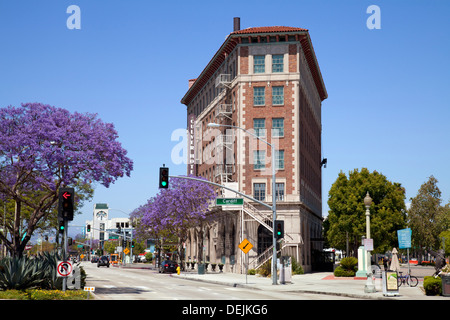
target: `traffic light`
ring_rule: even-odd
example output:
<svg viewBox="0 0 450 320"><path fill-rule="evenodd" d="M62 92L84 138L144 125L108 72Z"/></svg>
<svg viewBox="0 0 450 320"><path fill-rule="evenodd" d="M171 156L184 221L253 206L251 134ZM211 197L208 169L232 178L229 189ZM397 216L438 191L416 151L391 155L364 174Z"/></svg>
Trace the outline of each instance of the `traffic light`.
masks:
<svg viewBox="0 0 450 320"><path fill-rule="evenodd" d="M275 228L276 236L277 240L284 238L284 221L282 220L276 220L275 223Z"/></svg>
<svg viewBox="0 0 450 320"><path fill-rule="evenodd" d="M131 241L131 248L134 248L135 244L135 242L133 241Z"/></svg>
<svg viewBox="0 0 450 320"><path fill-rule="evenodd" d="M65 223L64 221L60 221L59 223L59 227L58 229L60 234L63 234L64 232L65 227Z"/></svg>
<svg viewBox="0 0 450 320"><path fill-rule="evenodd" d="M89 223L87 226L87 232L90 232L91 231L91 227Z"/></svg>
<svg viewBox="0 0 450 320"><path fill-rule="evenodd" d="M169 168L164 167L160 167L159 184L159 188L168 188L169 186Z"/></svg>
<svg viewBox="0 0 450 320"><path fill-rule="evenodd" d="M59 191L58 217L58 220L68 220L72 221L73 219L74 207L74 189L72 188L61 188Z"/></svg>

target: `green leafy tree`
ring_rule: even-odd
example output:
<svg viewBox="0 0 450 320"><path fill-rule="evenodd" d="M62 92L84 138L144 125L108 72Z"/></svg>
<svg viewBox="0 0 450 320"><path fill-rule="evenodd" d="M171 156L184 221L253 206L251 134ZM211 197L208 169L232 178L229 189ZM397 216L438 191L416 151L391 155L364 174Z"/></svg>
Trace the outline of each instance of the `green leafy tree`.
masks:
<svg viewBox="0 0 450 320"><path fill-rule="evenodd" d="M449 204L442 208L441 203L441 192L437 185L438 181L434 176L430 176L427 182L421 185L421 186L415 198L411 198L411 205L408 211L408 225L412 231L412 245L419 250L419 260L421 259L423 248L430 248L434 250L439 248L441 244L440 234L449 228Z"/></svg>
<svg viewBox="0 0 450 320"><path fill-rule="evenodd" d="M361 172L357 169L350 171L348 177L341 171L329 192L328 198L329 212L327 221L324 225L325 236L329 245L337 249L346 250L347 240L350 246L348 255L356 255L357 249L361 242L362 237L366 235L366 224L364 198L368 192L373 200L370 209L370 218L371 236L374 242L374 253L383 253L397 246L397 230L404 228L406 223L405 191L401 184L389 181L384 175L375 171L371 173L367 168L362 168Z"/></svg>

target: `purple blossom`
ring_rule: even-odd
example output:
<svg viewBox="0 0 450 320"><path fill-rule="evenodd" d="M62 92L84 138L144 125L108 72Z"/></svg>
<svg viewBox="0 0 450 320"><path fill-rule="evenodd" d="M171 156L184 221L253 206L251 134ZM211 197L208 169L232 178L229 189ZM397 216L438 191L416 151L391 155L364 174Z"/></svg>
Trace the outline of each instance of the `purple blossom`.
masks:
<svg viewBox="0 0 450 320"><path fill-rule="evenodd" d="M206 183L178 178L170 178L170 188L166 189L161 189L155 198L151 199L147 204L137 209L136 213L140 218L141 228L143 228L155 236L162 238L166 238L174 235L178 237L182 240L185 238L188 229L199 225L210 218L210 204L217 197L213 187Z"/></svg>
<svg viewBox="0 0 450 320"><path fill-rule="evenodd" d="M133 166L132 161L126 156L127 152L121 146L117 140L118 135L112 124L103 122L94 114L71 113L67 110L38 103L27 103L17 107L10 106L0 109L0 191L7 199L12 199L17 203L24 203L34 210L28 222L28 230L24 241L14 241L14 251L20 254L39 220L45 216L46 212L57 200L58 189L62 186L73 186L98 182L107 187L125 174L129 176ZM34 191L43 191L39 199L29 200ZM20 209L15 213L17 221L20 220ZM15 237L19 238L18 231ZM0 238L5 239L0 233Z"/></svg>

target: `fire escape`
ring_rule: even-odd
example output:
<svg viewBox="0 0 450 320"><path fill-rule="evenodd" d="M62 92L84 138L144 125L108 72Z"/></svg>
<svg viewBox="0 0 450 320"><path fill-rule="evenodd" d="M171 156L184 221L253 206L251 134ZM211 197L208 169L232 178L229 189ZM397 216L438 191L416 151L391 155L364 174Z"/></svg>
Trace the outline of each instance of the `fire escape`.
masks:
<svg viewBox="0 0 450 320"><path fill-rule="evenodd" d="M219 161L215 168L214 174L216 182L223 185L229 182L233 182L233 174L236 173L236 167L234 160L227 162L227 152L234 155L234 144L235 136L231 133L232 129L227 131L225 127L221 129L221 134L215 138L216 157ZM231 75L227 74L220 74L215 81L216 88L221 88L226 91L221 103L217 104L215 111L215 122L224 125L231 125L232 121L233 105L230 103ZM229 208L226 210L240 210L243 215L243 221L255 221L268 229L271 234L273 232L272 221L272 212L260 211L244 199L244 203L243 207ZM258 268L272 257L273 245L266 249L263 253L254 258L249 264L254 268ZM279 240L279 252L289 243L286 242L287 238L293 240L291 236L285 232L285 238ZM232 160L229 156L228 160ZM249 216L249 219L244 218Z"/></svg>
<svg viewBox="0 0 450 320"><path fill-rule="evenodd" d="M217 183L221 184L233 181L232 176L236 170L234 160L227 158L227 154L232 155L234 151L234 136L230 132L233 130L228 130L225 127L221 129L221 134L217 136L215 140L216 158L218 161L215 167L214 174ZM233 105L229 101L231 100L229 92L231 81L231 74L221 74L216 78L215 87L226 91L224 93L223 103L217 104L214 115L215 115L215 122L224 125L230 125L232 120Z"/></svg>

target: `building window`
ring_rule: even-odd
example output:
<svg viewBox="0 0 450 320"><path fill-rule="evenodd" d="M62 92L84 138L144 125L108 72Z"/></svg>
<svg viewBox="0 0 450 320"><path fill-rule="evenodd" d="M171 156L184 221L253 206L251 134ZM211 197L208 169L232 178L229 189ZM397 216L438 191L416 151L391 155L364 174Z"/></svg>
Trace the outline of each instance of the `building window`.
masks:
<svg viewBox="0 0 450 320"><path fill-rule="evenodd" d="M284 150L277 150L275 153L275 168L278 170L283 170L284 168Z"/></svg>
<svg viewBox="0 0 450 320"><path fill-rule="evenodd" d="M265 71L265 56L263 55L255 55L254 58L254 73L264 73Z"/></svg>
<svg viewBox="0 0 450 320"><path fill-rule="evenodd" d="M264 169L265 167L265 158L266 156L265 151L260 150L256 150L255 152L254 150L254 155L253 159L254 161L254 168L255 170Z"/></svg>
<svg viewBox="0 0 450 320"><path fill-rule="evenodd" d="M257 106L261 106L265 105L265 87L254 87L254 105Z"/></svg>
<svg viewBox="0 0 450 320"><path fill-rule="evenodd" d="M257 200L261 201L265 201L266 187L265 183L255 183L253 184L254 194L254 198Z"/></svg>
<svg viewBox="0 0 450 320"><path fill-rule="evenodd" d="M265 127L265 119L253 119L253 126L255 133L256 136L260 137L264 137L266 132Z"/></svg>
<svg viewBox="0 0 450 320"><path fill-rule="evenodd" d="M273 105L283 105L284 103L284 87L274 87L276 86L272 87L272 101Z"/></svg>
<svg viewBox="0 0 450 320"><path fill-rule="evenodd" d="M285 184L283 183L276 183L275 189L276 191L276 201L284 201L284 193L285 195L284 188Z"/></svg>
<svg viewBox="0 0 450 320"><path fill-rule="evenodd" d="M284 137L284 118L273 118L272 121L272 137Z"/></svg>
<svg viewBox="0 0 450 320"><path fill-rule="evenodd" d="M272 58L272 71L273 73L282 72L284 71L284 55L273 55Z"/></svg>

